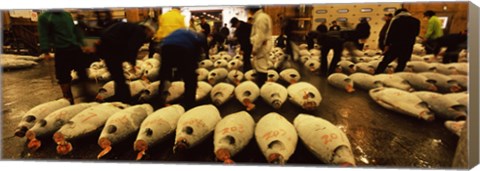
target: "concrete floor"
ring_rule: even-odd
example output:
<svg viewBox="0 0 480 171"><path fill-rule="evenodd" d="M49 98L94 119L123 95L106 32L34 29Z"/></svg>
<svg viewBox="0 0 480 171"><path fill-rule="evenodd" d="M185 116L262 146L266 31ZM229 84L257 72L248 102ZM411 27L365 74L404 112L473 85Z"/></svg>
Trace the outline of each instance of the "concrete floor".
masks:
<svg viewBox="0 0 480 171"><path fill-rule="evenodd" d="M376 104L368 95L366 91L358 90L352 94L335 88L327 84L326 78L317 76L310 72L301 68L302 80L314 84L321 92L323 99L319 108L315 111L308 113L326 119L339 126L346 132L351 143L358 167L411 167L434 168L451 168L457 143L459 138L443 126L443 121L439 120L430 123L414 118L389 111ZM38 104L57 99L61 97L61 92L57 85L51 84L48 69L53 64L43 61L38 65L31 69L3 72L2 77L2 111L2 160L52 160L97 161L96 156L102 150L97 144L98 134L72 143L74 147L73 152L66 156L56 155L55 144L50 137L42 141L43 146L36 153L29 153L26 147L26 138L13 137L14 130L24 113ZM178 162L209 164L216 162L213 150L213 136L209 138L198 146L182 154L172 154L173 141L173 136L156 146L147 154L145 162L163 163ZM232 159L239 164L250 164L265 165L266 161L253 138L249 145ZM127 161L134 162L136 154L133 150L134 136L115 147L102 161ZM296 151L286 165L304 165L322 166L322 162L309 152L299 139ZM284 116L291 122L300 113L305 111L287 101L280 110L276 111ZM244 110L243 106L234 98L219 108L222 116L239 111ZM264 115L274 110L259 98L256 102L257 108L251 113L256 122ZM77 97L76 102L82 101L81 97ZM73 95L77 95L76 90Z"/></svg>

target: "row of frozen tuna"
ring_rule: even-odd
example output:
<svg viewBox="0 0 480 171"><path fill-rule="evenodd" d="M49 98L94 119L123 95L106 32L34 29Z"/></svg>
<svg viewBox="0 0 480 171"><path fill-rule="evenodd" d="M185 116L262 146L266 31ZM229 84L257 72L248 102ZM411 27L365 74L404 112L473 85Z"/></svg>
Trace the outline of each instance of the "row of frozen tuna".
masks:
<svg viewBox="0 0 480 171"><path fill-rule="evenodd" d="M348 92L353 92L354 88L355 87L366 90L368 90L379 87L390 87L408 91L429 91L443 93L452 93L462 91L466 91L468 88L468 76L464 75L444 75L439 73L431 72L414 73L408 72L398 72L391 74L385 74L371 75L364 73L355 73L348 75L341 73L335 73L330 75L327 79L330 84L337 88L344 89Z"/></svg>
<svg viewBox="0 0 480 171"><path fill-rule="evenodd" d="M440 73L446 75L468 75L468 63L462 62L446 64L435 62L431 62L416 60L412 60L407 63L404 71L417 73L424 72L435 72ZM344 58L339 62L337 64L336 68L336 72L341 72L349 75L358 72L372 74L374 74L376 69L381 61L382 57L378 56L372 57L360 57L356 63L352 62L352 58ZM318 56L303 56L299 58L304 67L308 68L311 72L317 72L321 66L320 57ZM387 73L393 73L398 64L395 62L391 62L393 63L388 64L386 70Z"/></svg>
<svg viewBox="0 0 480 171"><path fill-rule="evenodd" d="M277 113L269 113L264 116L256 123L248 112L243 111L230 114L222 118L217 108L212 105L206 105L198 106L187 111L179 105L174 105L162 108L156 111L148 104L143 104L131 106L117 102L107 103L84 103L69 105L67 100L61 99L56 101L48 102L31 109L23 118L19 126L27 129L26 136L29 142L27 147L31 150L36 150L41 147L40 137L52 136L57 145L57 153L63 155L70 153L74 149L72 141L77 140L101 130L101 134L98 138L98 144L102 149L98 156L99 159L109 153L115 145L129 137L138 135L133 145L134 150L138 152L137 160L141 159L147 151L163 140L169 135L175 132L174 153L179 152L195 147L207 138L213 133L214 143L214 152L218 160L233 164L232 158L248 144L254 135L257 143L268 162L284 164L294 152L297 145L298 137L302 140L306 147L322 161L327 164L333 164L354 166L355 162L347 136L338 128L327 120L306 114L299 114L292 123ZM34 117L33 121L27 122L28 118L32 119Z"/></svg>
<svg viewBox="0 0 480 171"><path fill-rule="evenodd" d="M124 75L127 80L133 80L142 79L147 80L153 82L159 80L158 75L160 64L159 55L155 54L153 58L144 57L146 58L136 61L136 65L134 66L127 62L123 62L123 67ZM91 62L89 69L88 67L87 72L89 79L100 81L107 81L111 80L111 75L103 59L99 61ZM72 78L78 78L76 71L72 71ZM135 67L133 71L132 67Z"/></svg>
<svg viewBox="0 0 480 171"><path fill-rule="evenodd" d="M223 68L228 70L226 71L239 70L243 67L243 55L242 55L238 53L232 56L228 52L224 51L222 51L214 55L210 55L209 59L205 59L199 62L199 68L204 68L208 70L211 70L217 68ZM285 59L285 55L282 49L277 47L275 47L270 53L268 59L268 63L267 63L270 69L280 69L280 67L285 68L284 63Z"/></svg>
<svg viewBox="0 0 480 171"><path fill-rule="evenodd" d="M252 81L245 81L236 85L225 83L219 83L213 86L203 81L199 81L197 85L196 96L196 101L200 101L209 96L212 103L217 106L221 106L222 105L234 97L245 106L248 110L252 110L255 106L254 102L260 97L275 109L279 109L287 100L287 98L293 103L307 110L314 110L319 106L322 99L319 90L311 84L306 82L295 82L287 87L275 82L267 82L261 87ZM142 80L128 82L128 83L132 97L137 98L139 103L150 102L154 103L156 97L158 97L160 91L158 90L160 81L149 83ZM174 81L166 89L161 92L167 92L166 103L169 104L173 104L177 102L182 98L185 91L184 82L182 81ZM109 98L114 97L114 82L110 81L103 86L99 91L96 98L97 101L109 101Z"/></svg>
<svg viewBox="0 0 480 171"><path fill-rule="evenodd" d="M224 68L216 68L209 71L208 69L204 68L199 68L196 70L197 76L197 81L208 81L212 85L214 85L221 82L225 82L237 85L244 81L255 81L257 73L253 69L248 71L244 73L240 70L235 69L230 71ZM275 82L280 81L285 83L290 84L298 82L301 78L300 73L296 69L292 68L288 68L278 72L272 68L267 71L267 81Z"/></svg>
<svg viewBox="0 0 480 171"><path fill-rule="evenodd" d="M29 68L38 65L37 61L44 59L42 57L28 56L24 55L6 54L0 54L0 59L2 69L20 69Z"/></svg>

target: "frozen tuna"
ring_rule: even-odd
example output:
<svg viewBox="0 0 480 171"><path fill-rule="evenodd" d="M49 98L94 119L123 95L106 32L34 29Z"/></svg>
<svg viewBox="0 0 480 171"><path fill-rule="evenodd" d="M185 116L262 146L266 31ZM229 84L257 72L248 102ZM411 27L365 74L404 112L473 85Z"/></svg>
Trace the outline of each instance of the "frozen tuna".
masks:
<svg viewBox="0 0 480 171"><path fill-rule="evenodd" d="M185 86L184 88L185 83L182 81L176 81L172 82L169 88L168 88L166 100L165 100L167 104L173 103L182 97L185 91Z"/></svg>
<svg viewBox="0 0 480 171"><path fill-rule="evenodd" d="M353 62L347 61L340 61L339 63L338 61L337 68L337 72L341 72L346 74L348 75L354 73L356 71L355 64Z"/></svg>
<svg viewBox="0 0 480 171"><path fill-rule="evenodd" d="M314 110L319 106L322 99L321 95L317 88L312 85L312 84L305 82L301 82L290 85L287 89L289 98L291 102L301 107L306 110Z"/></svg>
<svg viewBox="0 0 480 171"><path fill-rule="evenodd" d="M452 78L442 74L431 72L424 72L422 73L418 73L421 75L427 77L430 81L436 85L440 92L457 92L461 90L461 88L457 81L453 79Z"/></svg>
<svg viewBox="0 0 480 171"><path fill-rule="evenodd" d="M46 116L59 109L66 107L70 105L70 103L67 99L63 98L56 100L47 102L34 107L25 113L22 118L15 131L15 136L20 137L24 137L26 132L31 128L38 122L45 118Z"/></svg>
<svg viewBox="0 0 480 171"><path fill-rule="evenodd" d="M100 158L109 153L114 145L117 144L133 134L138 130L142 122L147 116L153 112L153 107L148 104L140 104L142 105L137 105L129 107L123 110L117 112L108 118L98 140L98 145L103 149L96 158Z"/></svg>
<svg viewBox="0 0 480 171"><path fill-rule="evenodd" d="M465 120L459 121L454 121L448 120L447 122L446 120L444 124L447 129L458 136L461 136L462 131L466 128L466 122Z"/></svg>
<svg viewBox="0 0 480 171"><path fill-rule="evenodd" d="M196 71L197 76L197 80L200 81L205 81L207 78L209 74L209 71L207 69L203 68L198 68Z"/></svg>
<svg viewBox="0 0 480 171"><path fill-rule="evenodd" d="M208 82L212 85L214 85L220 82L225 80L228 74L228 73L227 69L223 68L218 68L211 70L208 76Z"/></svg>
<svg viewBox="0 0 480 171"><path fill-rule="evenodd" d="M410 61L406 63L405 71L412 72L418 72L416 73L425 72L431 72L435 70L435 66L432 66L431 64L424 61Z"/></svg>
<svg viewBox="0 0 480 171"><path fill-rule="evenodd" d="M238 70L233 70L229 72L227 76L227 80L231 83L235 85L236 85L240 84L244 77L244 76L243 72L242 72Z"/></svg>
<svg viewBox="0 0 480 171"><path fill-rule="evenodd" d="M389 88L382 87L378 88L372 89L369 92L370 97L381 106L387 109L406 115L422 119L428 121L433 121L435 118L434 114L428 109L428 104L421 99L417 96L409 92L402 90L394 88Z"/></svg>
<svg viewBox="0 0 480 171"><path fill-rule="evenodd" d="M310 60L307 60L304 64L305 67L309 69L309 71L314 72L318 71L320 67L321 63L320 65L320 61L312 59L308 59Z"/></svg>
<svg viewBox="0 0 480 171"><path fill-rule="evenodd" d="M459 92L457 93L450 93L444 94L445 97L449 99L451 99L467 107L468 107L468 96L469 96L467 92Z"/></svg>
<svg viewBox="0 0 480 171"><path fill-rule="evenodd" d="M247 111L249 111L255 108L255 106L254 101L259 97L260 93L260 89L254 82L250 81L245 81L237 86L234 91L236 98L245 106Z"/></svg>
<svg viewBox="0 0 480 171"><path fill-rule="evenodd" d="M371 65L369 63L363 62L361 62L356 64L355 65L356 70L357 68L356 72L360 72L364 73L373 74L375 73L375 68Z"/></svg>
<svg viewBox="0 0 480 171"><path fill-rule="evenodd" d="M468 88L468 77L467 75L455 74L453 75L449 75L449 77L450 77L455 81L461 86L463 90L467 90Z"/></svg>
<svg viewBox="0 0 480 171"><path fill-rule="evenodd" d="M353 73L355 74L351 74L349 77L353 80L355 87L358 87L364 90L368 90L380 87L383 87L383 83L372 75L364 73Z"/></svg>
<svg viewBox="0 0 480 171"><path fill-rule="evenodd" d="M244 76L246 80L251 81L255 81L256 75L257 74L255 70L252 69L252 70L247 71Z"/></svg>
<svg viewBox="0 0 480 171"><path fill-rule="evenodd" d="M54 134L53 138L57 145L57 153L63 155L67 154L73 150L73 146L69 141L76 139L79 139L88 135L90 135L100 130L105 124L109 117L117 112L122 110L129 106L129 105L117 102L110 103L104 103L97 105L91 107L84 110L76 115L68 121Z"/></svg>
<svg viewBox="0 0 480 171"><path fill-rule="evenodd" d="M228 64L229 63L225 60L221 59L216 61L215 61L213 65L215 69L216 68L227 68Z"/></svg>
<svg viewBox="0 0 480 171"><path fill-rule="evenodd" d="M342 73L332 73L327 79L328 83L334 86L335 87L346 90L347 92L351 93L355 91L354 87L354 83L352 79L348 76Z"/></svg>
<svg viewBox="0 0 480 171"><path fill-rule="evenodd" d="M294 126L285 118L279 114L273 112L267 114L260 119L257 124L255 128L255 137L258 145L269 163L272 163L284 165L288 161L290 157L294 152L296 148L298 137L297 132Z"/></svg>
<svg viewBox="0 0 480 171"><path fill-rule="evenodd" d="M182 115L178 121L177 127L176 131L175 142L173 149L174 153L180 151L192 148L196 146L211 134L214 130L217 124L221 119L220 113L217 108L213 105L201 105L193 108L189 110Z"/></svg>
<svg viewBox="0 0 480 171"><path fill-rule="evenodd" d="M95 105L97 105L100 103L93 102L91 103L82 103L69 106L61 108L55 111L48 115L43 119L39 120L33 127L26 132L26 137L29 139L28 148L33 151L37 150L41 145L41 141L36 138L50 136L61 127L65 123L77 114L86 109Z"/></svg>
<svg viewBox="0 0 480 171"><path fill-rule="evenodd" d="M199 81L197 85L196 96L195 96L196 101L198 101L202 100L209 95L211 90L212 90L213 87L209 84L208 83L203 81Z"/></svg>
<svg viewBox="0 0 480 171"><path fill-rule="evenodd" d="M115 87L115 82L113 81L109 81L101 88L100 88L96 97L96 101L102 102L107 100L115 95L115 91L114 93ZM131 96L134 97L139 96L147 87L149 85L148 82L147 82L143 80L134 80L136 81L127 82L128 85L130 90Z"/></svg>
<svg viewBox="0 0 480 171"><path fill-rule="evenodd" d="M228 115L218 122L215 128L214 135L214 152L218 160L222 161L227 164L233 163L231 158L245 147L250 141L253 137L255 125L255 122L249 113L243 111Z"/></svg>
<svg viewBox="0 0 480 171"><path fill-rule="evenodd" d="M280 78L285 81L291 84L292 84L296 83L300 81L301 77L300 73L296 70L292 68L288 68L290 69L286 69L281 72L280 73Z"/></svg>
<svg viewBox="0 0 480 171"><path fill-rule="evenodd" d="M219 83L212 88L210 95L212 101L216 106L220 106L233 97L234 89L236 88L232 85L227 83Z"/></svg>
<svg viewBox="0 0 480 171"><path fill-rule="evenodd" d="M208 69L212 69L213 65L213 64L212 60L206 59L199 62L199 68L204 68L208 70Z"/></svg>
<svg viewBox="0 0 480 171"><path fill-rule="evenodd" d="M421 92L414 92L413 94L417 96L428 104L430 109L440 118L448 120L465 120L467 116L466 111L467 107L454 100L446 97L441 94L437 93L424 91L419 91Z"/></svg>
<svg viewBox="0 0 480 171"><path fill-rule="evenodd" d="M280 77L277 71L273 70L268 70L267 73L267 81L274 82L276 82L279 78Z"/></svg>
<svg viewBox="0 0 480 171"><path fill-rule="evenodd" d="M134 144L134 150L139 152L136 159L139 160L143 157L148 149L153 146L163 141L167 136L172 134L175 130L177 126L177 123L180 117L185 112L183 107L177 104L166 107L162 108L148 115L142 123L139 130L136 140Z"/></svg>
<svg viewBox="0 0 480 171"><path fill-rule="evenodd" d="M279 109L283 104L286 100L288 95L287 89L283 86L277 83L273 82L267 82L262 86L260 90L260 94L264 101L270 105L275 109Z"/></svg>
<svg viewBox="0 0 480 171"><path fill-rule="evenodd" d="M238 70L243 66L243 62L242 61L237 59L234 59L230 61L227 66L228 70Z"/></svg>
<svg viewBox="0 0 480 171"><path fill-rule="evenodd" d="M420 90L437 91L438 89L432 82L432 80L430 80L426 77L415 73L407 72L398 72L393 75L396 75L402 78L408 82L415 90Z"/></svg>
<svg viewBox="0 0 480 171"><path fill-rule="evenodd" d="M414 90L408 82L401 77L393 74L379 74L374 76L376 80L377 79L380 80L385 86L390 87L396 88L407 91L412 91Z"/></svg>
<svg viewBox="0 0 480 171"><path fill-rule="evenodd" d="M345 133L340 129L334 125L330 122L324 119L306 114L299 114L294 120L294 125L297 131L300 138L307 148L319 159L326 164L330 164L346 166L355 166L355 161L354 156L352 152L351 145Z"/></svg>
<svg viewBox="0 0 480 171"><path fill-rule="evenodd" d="M160 82L161 81L156 81L151 83L142 91L142 92L140 96L138 101L141 102L150 102L151 100L159 95L159 90L158 90Z"/></svg>

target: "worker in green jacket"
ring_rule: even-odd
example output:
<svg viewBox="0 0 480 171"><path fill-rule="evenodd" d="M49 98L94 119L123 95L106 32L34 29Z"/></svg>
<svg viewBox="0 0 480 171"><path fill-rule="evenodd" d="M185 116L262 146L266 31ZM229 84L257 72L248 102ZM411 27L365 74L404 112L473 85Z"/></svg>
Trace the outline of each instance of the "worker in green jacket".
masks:
<svg viewBox="0 0 480 171"><path fill-rule="evenodd" d="M425 12L424 13L424 18L425 16L428 20L427 30L425 35L424 38L423 44L425 45L427 54L432 54L434 49L436 48L436 42L435 40L443 36L442 24L441 22L433 11L429 10Z"/></svg>
<svg viewBox="0 0 480 171"><path fill-rule="evenodd" d="M55 61L55 75L60 85L63 97L69 100L71 104L74 104L74 100L71 88L71 83L72 79L71 74L71 70L76 70L80 81L84 83L88 80L86 69L88 66L86 51L88 53L91 49L84 47L85 45L81 32L75 26L71 14L61 10L53 10L42 13L39 17L38 22L39 39L41 51L47 61L52 58L49 53L52 49L55 54L54 63ZM86 91L85 83L84 85L83 90Z"/></svg>

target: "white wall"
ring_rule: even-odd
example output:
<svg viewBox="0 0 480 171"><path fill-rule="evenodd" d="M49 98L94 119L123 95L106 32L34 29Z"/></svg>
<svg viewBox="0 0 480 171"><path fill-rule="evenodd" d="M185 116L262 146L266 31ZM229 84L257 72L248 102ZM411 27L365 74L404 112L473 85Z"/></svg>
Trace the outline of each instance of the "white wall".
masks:
<svg viewBox="0 0 480 171"><path fill-rule="evenodd" d="M370 49L378 49L378 35L385 22L382 19L385 13L393 13L395 12L387 12L383 9L392 7L397 9L401 8L401 3L364 3L362 4L335 4L313 5L312 15L313 17L312 31L321 23L315 20L322 18L327 20L327 26L330 27L331 26L331 22L339 18L343 17L348 19L347 23L347 27L342 27L343 30L348 29L354 29L359 22L360 18L365 17L370 17L369 25L371 26L371 34L366 45L368 45ZM371 8L373 12L361 12L361 8ZM336 11L340 9L346 9L350 10L346 13L339 13ZM327 10L327 13L323 14L317 14L316 11L318 10ZM340 24L338 20L336 24Z"/></svg>

